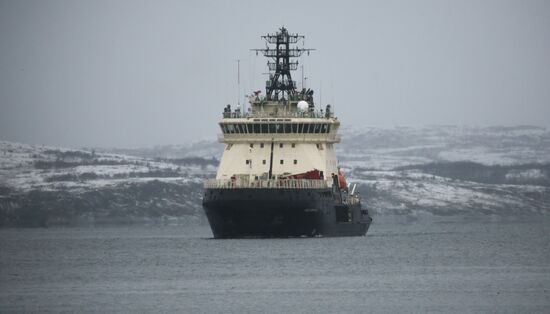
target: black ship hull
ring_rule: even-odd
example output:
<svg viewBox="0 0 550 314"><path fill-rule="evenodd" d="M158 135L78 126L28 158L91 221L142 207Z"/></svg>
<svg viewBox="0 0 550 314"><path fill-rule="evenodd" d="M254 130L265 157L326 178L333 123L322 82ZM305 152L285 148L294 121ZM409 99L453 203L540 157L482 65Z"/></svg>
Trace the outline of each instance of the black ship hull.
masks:
<svg viewBox="0 0 550 314"><path fill-rule="evenodd" d="M227 189L209 188L204 191L203 206L215 238L277 237L324 236L362 236L366 234L372 220L366 210L361 210L361 204L339 204L331 189L279 189L273 188L259 189L239 188Z"/></svg>

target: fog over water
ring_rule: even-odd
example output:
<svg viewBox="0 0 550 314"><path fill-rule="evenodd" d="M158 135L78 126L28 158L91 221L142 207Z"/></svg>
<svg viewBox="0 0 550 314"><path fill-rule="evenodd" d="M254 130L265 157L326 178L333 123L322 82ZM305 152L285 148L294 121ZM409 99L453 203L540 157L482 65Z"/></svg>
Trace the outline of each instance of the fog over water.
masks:
<svg viewBox="0 0 550 314"><path fill-rule="evenodd" d="M439 124L507 125L526 124L550 126L550 1L386 1L278 2L238 1L122 1L0 1L0 136L5 140L62 146L132 147L182 143L202 139L213 139L218 131L216 123L225 104L235 104L239 95L264 88L266 60L248 50L265 46L260 36L283 26L306 36L305 46L317 49L308 57L302 57L307 86L316 90L317 103L332 103L342 122L348 125L406 125ZM241 59L241 92L237 87L237 59ZM301 70L293 76L301 87Z"/></svg>

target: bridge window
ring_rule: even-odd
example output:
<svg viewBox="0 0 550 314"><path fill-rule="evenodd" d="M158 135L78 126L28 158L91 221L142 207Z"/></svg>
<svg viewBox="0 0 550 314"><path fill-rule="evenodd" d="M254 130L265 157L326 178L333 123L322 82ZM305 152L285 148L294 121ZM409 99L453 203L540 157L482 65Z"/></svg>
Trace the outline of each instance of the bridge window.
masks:
<svg viewBox="0 0 550 314"><path fill-rule="evenodd" d="M253 148L254 146L254 144L252 143L250 143L250 148Z"/></svg>
<svg viewBox="0 0 550 314"><path fill-rule="evenodd" d="M281 159L280 162L281 166L282 165L284 164L284 160Z"/></svg>
<svg viewBox="0 0 550 314"><path fill-rule="evenodd" d="M263 165L266 165L266 161L265 158L262 162Z"/></svg>
<svg viewBox="0 0 550 314"><path fill-rule="evenodd" d="M291 146L293 148L295 148L295 143L292 143Z"/></svg>
<svg viewBox="0 0 550 314"><path fill-rule="evenodd" d="M291 126L291 124L287 124L289 123L285 124L284 125L284 132L287 133L292 133Z"/></svg>
<svg viewBox="0 0 550 314"><path fill-rule="evenodd" d="M281 148L283 148L283 143L280 143L279 146Z"/></svg>
<svg viewBox="0 0 550 314"><path fill-rule="evenodd" d="M330 133L330 124L302 123L262 123L264 124L256 123L247 123L245 124L232 124L222 125L222 132L227 133L253 134L254 133L258 134L275 133L281 134L304 133Z"/></svg>
<svg viewBox="0 0 550 314"><path fill-rule="evenodd" d="M235 128L233 124L227 124L227 127L228 133L232 134L235 133Z"/></svg>
<svg viewBox="0 0 550 314"><path fill-rule="evenodd" d="M264 143L260 143L260 148L264 148Z"/></svg>
<svg viewBox="0 0 550 314"><path fill-rule="evenodd" d="M294 163L295 166L297 164L297 160L295 158Z"/></svg>

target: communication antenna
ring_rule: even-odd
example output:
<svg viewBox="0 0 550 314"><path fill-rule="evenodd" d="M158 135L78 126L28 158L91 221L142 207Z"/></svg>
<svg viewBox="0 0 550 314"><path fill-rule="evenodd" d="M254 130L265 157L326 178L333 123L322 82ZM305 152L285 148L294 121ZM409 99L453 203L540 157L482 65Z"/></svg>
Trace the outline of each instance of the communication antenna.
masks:
<svg viewBox="0 0 550 314"><path fill-rule="evenodd" d="M241 106L240 99L241 101L241 91L240 72L240 65L241 61L244 62L249 61L245 59L235 59L235 60L237 63L237 80L238 96L237 107L241 109L244 114L244 108L246 104L246 101L243 102L242 107Z"/></svg>
<svg viewBox="0 0 550 314"><path fill-rule="evenodd" d="M322 81L320 81L320 98L319 102L320 104L320 108L322 108Z"/></svg>
<svg viewBox="0 0 550 314"><path fill-rule="evenodd" d="M301 65L301 87L304 88L305 88L304 85L304 67L305 66Z"/></svg>
<svg viewBox="0 0 550 314"><path fill-rule="evenodd" d="M237 74L238 92L238 106L240 109L240 59L236 59L237 63Z"/></svg>
<svg viewBox="0 0 550 314"><path fill-rule="evenodd" d="M332 99L333 106L332 104L333 110L334 112L335 108L334 110L335 107L336 102L337 104L337 100L334 90L334 81L332 76L331 79L331 92L333 100Z"/></svg>

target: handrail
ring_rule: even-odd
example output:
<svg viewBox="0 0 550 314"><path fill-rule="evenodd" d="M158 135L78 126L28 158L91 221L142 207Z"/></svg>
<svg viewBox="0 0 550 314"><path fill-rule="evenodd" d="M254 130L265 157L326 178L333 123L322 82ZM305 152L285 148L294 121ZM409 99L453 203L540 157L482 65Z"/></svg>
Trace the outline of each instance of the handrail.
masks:
<svg viewBox="0 0 550 314"><path fill-rule="evenodd" d="M219 143L245 143L247 144L252 141L261 142L274 138L278 141L317 143L338 143L342 140L340 135L307 133L260 133L238 134L231 134L217 133L217 139Z"/></svg>
<svg viewBox="0 0 550 314"><path fill-rule="evenodd" d="M312 111L314 112L306 111L302 112L294 111L281 110L277 112L234 112L225 112L222 114L223 118L322 118L326 119L334 117L332 113L328 114L324 113L320 111Z"/></svg>
<svg viewBox="0 0 550 314"><path fill-rule="evenodd" d="M324 180L300 179L283 179L279 180L255 180L251 181L239 180L206 180L204 183L204 189L234 189L238 188L255 189L264 189L268 188L275 189L323 189L328 188L327 182Z"/></svg>
<svg viewBox="0 0 550 314"><path fill-rule="evenodd" d="M345 197L344 196L342 202L345 204L350 205L359 204L360 202L360 198L354 195L355 196L349 196L349 195Z"/></svg>

